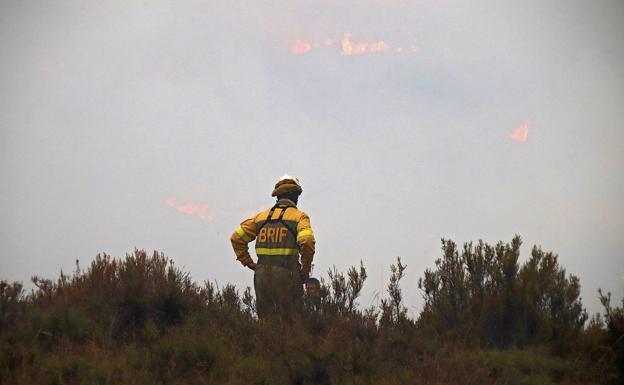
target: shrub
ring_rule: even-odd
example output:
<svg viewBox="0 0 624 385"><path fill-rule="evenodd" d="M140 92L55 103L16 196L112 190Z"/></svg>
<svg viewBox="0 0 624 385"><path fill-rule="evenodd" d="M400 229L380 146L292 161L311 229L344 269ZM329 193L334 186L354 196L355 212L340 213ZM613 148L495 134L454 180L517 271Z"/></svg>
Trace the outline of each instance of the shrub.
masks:
<svg viewBox="0 0 624 385"><path fill-rule="evenodd" d="M609 296L602 295L606 316L593 318L586 329L582 328L586 318L578 296L579 282L558 265L556 255L534 248L528 263L518 265L520 240L518 236L509 244L465 244L461 252L452 241L443 240L443 252L434 269L428 269L419 284L424 293L425 305L416 322L407 315L401 284L408 267L399 257L390 267L391 277L380 305L362 309L356 304L367 276L363 263L342 273L334 267L321 282L321 300L319 309L261 320L255 316L255 302L249 286L241 294L234 285L196 284L161 253L136 250L121 260L99 254L85 272L78 267L71 276L62 273L57 280L33 278L37 289L25 296L20 285L0 282L0 384L151 384L398 384L409 383L436 384L534 384L617 384L616 367L622 364L622 308L611 308ZM573 343L562 343L568 337Z"/></svg>
<svg viewBox="0 0 624 385"><path fill-rule="evenodd" d="M465 244L461 253L454 242L442 239L443 256L435 261L436 269L426 269L424 277L419 280L419 287L424 293L425 304L419 320L421 326L439 335L492 346L508 346L514 344L535 344L545 340L561 347L580 333L587 319L587 315L580 302L580 284L577 277L567 275L564 269L559 266L556 255L534 246L530 259L520 267L518 262L521 239L516 235L508 245L501 242L492 246L481 241L475 246L471 243Z"/></svg>

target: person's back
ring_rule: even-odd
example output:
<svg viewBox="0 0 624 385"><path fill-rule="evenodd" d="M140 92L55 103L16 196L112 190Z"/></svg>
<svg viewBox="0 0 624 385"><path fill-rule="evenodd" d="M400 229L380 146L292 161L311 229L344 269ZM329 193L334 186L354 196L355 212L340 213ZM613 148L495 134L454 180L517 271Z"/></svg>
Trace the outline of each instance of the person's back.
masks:
<svg viewBox="0 0 624 385"><path fill-rule="evenodd" d="M273 312L289 311L301 306L303 293L302 285L309 274L315 249L315 241L307 214L297 209L296 205L302 190L297 179L286 175L278 181L272 195L279 198L274 206L242 222L231 238L232 245L239 261L244 265L255 271L254 278L254 285L256 296L257 310L260 317L264 317ZM255 263L249 254L247 244L256 239L255 248L259 260Z"/></svg>

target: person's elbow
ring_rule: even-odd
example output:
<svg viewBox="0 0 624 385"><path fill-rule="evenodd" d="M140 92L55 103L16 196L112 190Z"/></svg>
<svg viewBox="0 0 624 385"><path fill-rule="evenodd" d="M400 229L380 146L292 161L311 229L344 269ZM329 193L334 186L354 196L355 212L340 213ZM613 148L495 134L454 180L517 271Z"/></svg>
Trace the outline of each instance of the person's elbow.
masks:
<svg viewBox="0 0 624 385"><path fill-rule="evenodd" d="M231 244L233 248L235 251L242 248L246 248L247 244L235 231L230 238Z"/></svg>
<svg viewBox="0 0 624 385"><path fill-rule="evenodd" d="M300 241L300 248L301 252L307 256L313 256L315 252L315 240L313 236L310 236Z"/></svg>

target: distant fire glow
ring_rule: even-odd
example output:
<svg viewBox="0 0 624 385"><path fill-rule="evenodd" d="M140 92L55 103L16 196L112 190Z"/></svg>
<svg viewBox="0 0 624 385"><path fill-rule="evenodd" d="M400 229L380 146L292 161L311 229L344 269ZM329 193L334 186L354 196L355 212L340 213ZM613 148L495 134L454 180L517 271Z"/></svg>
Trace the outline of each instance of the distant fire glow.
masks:
<svg viewBox="0 0 624 385"><path fill-rule="evenodd" d="M340 39L336 40L328 37L321 40L321 43L315 41L311 41L301 38L297 38L292 42L290 51L294 54L306 54L318 49L331 49L343 56L355 56L367 54L392 53L401 53L405 50L402 46L392 47L386 40L363 41L354 39L353 34L349 32L345 32ZM419 49L413 44L411 44L409 50L415 54L419 53ZM338 47L333 48L334 45Z"/></svg>
<svg viewBox="0 0 624 385"><path fill-rule="evenodd" d="M523 122L518 126L510 136L511 139L517 142L526 142L526 141L528 137L528 122Z"/></svg>
<svg viewBox="0 0 624 385"><path fill-rule="evenodd" d="M296 39L293 43L291 47L291 52L295 54L299 54L308 52L312 50L312 45L308 42L302 39Z"/></svg>
<svg viewBox="0 0 624 385"><path fill-rule="evenodd" d="M385 42L381 41L370 44L366 42L354 42L351 38L351 33L344 33L342 40L342 44L341 55L359 55L364 54L368 52L380 52L388 50L389 46Z"/></svg>
<svg viewBox="0 0 624 385"><path fill-rule="evenodd" d="M389 50L390 46L382 40L375 42L371 43L363 42L354 42L351 38L351 33L344 33L342 41L342 46L341 55L359 55L364 54L368 52L384 52Z"/></svg>
<svg viewBox="0 0 624 385"><path fill-rule="evenodd" d="M179 212L185 214L185 215L196 216L202 219L212 219L213 216L209 210L208 205L199 203L180 201L174 197L170 197L165 200L165 204L170 207L175 209Z"/></svg>

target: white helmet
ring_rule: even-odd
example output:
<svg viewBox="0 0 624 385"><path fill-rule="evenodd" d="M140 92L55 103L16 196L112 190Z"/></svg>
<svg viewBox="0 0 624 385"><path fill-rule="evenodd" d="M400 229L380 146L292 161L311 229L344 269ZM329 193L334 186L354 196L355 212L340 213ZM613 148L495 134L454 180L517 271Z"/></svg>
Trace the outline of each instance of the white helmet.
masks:
<svg viewBox="0 0 624 385"><path fill-rule="evenodd" d="M286 174L278 180L272 193L272 196L279 196L286 193L294 193L298 194L298 195L302 193L302 188L300 183L297 177L291 176Z"/></svg>
<svg viewBox="0 0 624 385"><path fill-rule="evenodd" d="M299 179L297 177L288 175L289 174L285 174L277 180L278 183L285 180L291 180L295 182L300 188L301 186Z"/></svg>

